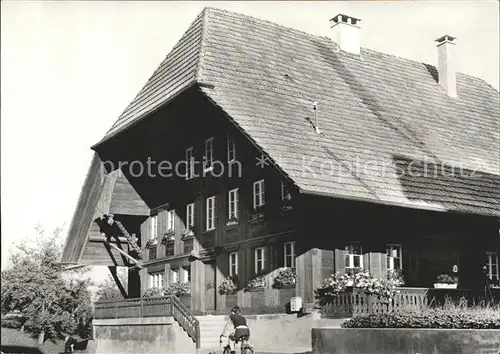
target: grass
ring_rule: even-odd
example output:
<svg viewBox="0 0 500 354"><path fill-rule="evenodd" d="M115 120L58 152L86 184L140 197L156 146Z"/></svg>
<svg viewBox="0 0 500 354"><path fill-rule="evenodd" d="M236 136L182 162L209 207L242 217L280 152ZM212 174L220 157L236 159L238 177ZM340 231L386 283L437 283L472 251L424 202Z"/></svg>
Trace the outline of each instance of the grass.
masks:
<svg viewBox="0 0 500 354"><path fill-rule="evenodd" d="M55 354L64 353L64 341L53 342L49 340L45 341L42 345L38 345L38 343L36 339L23 332L18 329L12 328L4 328L4 326L1 330L1 343L2 347L7 346L32 348L29 352L35 353L48 354ZM89 341L89 345L87 349L83 351L77 351L80 353L92 353L92 347Z"/></svg>

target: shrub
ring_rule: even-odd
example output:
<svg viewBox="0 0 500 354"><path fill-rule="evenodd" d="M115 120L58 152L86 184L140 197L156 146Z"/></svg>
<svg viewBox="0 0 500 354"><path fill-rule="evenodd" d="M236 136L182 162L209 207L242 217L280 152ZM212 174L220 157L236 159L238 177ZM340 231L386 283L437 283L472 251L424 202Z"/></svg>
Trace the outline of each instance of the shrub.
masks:
<svg viewBox="0 0 500 354"><path fill-rule="evenodd" d="M399 269L390 269L389 271L388 269L387 276L388 280L393 282L395 286L402 286L405 284L402 271Z"/></svg>
<svg viewBox="0 0 500 354"><path fill-rule="evenodd" d="M286 285L292 285L296 283L296 270L293 268L285 268L281 270L280 270L276 277L274 278L273 287L274 288L279 289Z"/></svg>
<svg viewBox="0 0 500 354"><path fill-rule="evenodd" d="M409 308L396 312L384 314L370 314L357 316L342 323L341 327L346 328L433 328L456 329L500 329L500 306L477 306L467 307L467 301L463 299L457 304L447 300L443 306L434 308L426 306L419 309L415 308Z"/></svg>

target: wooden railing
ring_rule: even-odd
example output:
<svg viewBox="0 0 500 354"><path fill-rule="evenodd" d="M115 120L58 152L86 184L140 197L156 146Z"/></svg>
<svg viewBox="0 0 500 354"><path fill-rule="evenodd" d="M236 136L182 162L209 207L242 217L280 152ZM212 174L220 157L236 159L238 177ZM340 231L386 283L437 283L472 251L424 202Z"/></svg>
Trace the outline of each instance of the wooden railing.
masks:
<svg viewBox="0 0 500 354"><path fill-rule="evenodd" d="M322 315L336 317L351 317L355 315L378 313L387 313L396 312L411 308L420 308L427 305L427 297L426 293L421 291L413 293L407 291L397 294L388 301L381 300L376 296L372 295L368 295L364 293L352 292L340 294L333 298L331 302L321 307L321 311Z"/></svg>
<svg viewBox="0 0 500 354"><path fill-rule="evenodd" d="M172 316L195 342L198 350L200 343L200 334L199 321L181 301L175 296L166 296L162 297L140 298L117 301L102 301L94 303L94 319L101 319L136 318L151 317L165 317Z"/></svg>

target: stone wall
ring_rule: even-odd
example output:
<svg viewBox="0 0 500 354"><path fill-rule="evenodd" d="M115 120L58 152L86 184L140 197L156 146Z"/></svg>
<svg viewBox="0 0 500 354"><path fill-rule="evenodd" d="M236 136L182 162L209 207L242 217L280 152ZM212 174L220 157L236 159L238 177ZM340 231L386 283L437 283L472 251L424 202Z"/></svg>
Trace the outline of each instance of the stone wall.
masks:
<svg viewBox="0 0 500 354"><path fill-rule="evenodd" d="M496 354L500 352L500 330L465 330L443 329L355 329L333 328L312 328L312 345L314 354L324 353L333 354L359 353L370 354L414 354L418 353L461 354Z"/></svg>

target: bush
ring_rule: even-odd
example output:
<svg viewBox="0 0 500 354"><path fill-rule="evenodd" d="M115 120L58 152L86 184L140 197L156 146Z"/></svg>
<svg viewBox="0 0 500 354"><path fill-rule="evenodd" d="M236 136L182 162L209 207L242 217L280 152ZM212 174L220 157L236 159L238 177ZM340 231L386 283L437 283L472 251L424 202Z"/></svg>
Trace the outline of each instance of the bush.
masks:
<svg viewBox="0 0 500 354"><path fill-rule="evenodd" d="M174 295L178 297L189 295L191 294L191 287L190 282L175 282L170 285L165 291L165 295Z"/></svg>
<svg viewBox="0 0 500 354"><path fill-rule="evenodd" d="M427 306L419 309L415 308L410 308L397 312L385 314L370 314L357 316L342 323L341 327L346 328L431 328L454 329L500 329L500 306L477 306L467 307L466 300L462 299L457 304L447 300L442 307L431 308Z"/></svg>
<svg viewBox="0 0 500 354"><path fill-rule="evenodd" d="M160 297L165 296L166 292L166 289L163 287L153 287L155 288L150 288L145 291L142 297L147 298L156 297Z"/></svg>
<svg viewBox="0 0 500 354"><path fill-rule="evenodd" d="M235 292L239 289L239 281L237 276L227 276L222 282L219 286L218 290L221 295L227 294L231 294Z"/></svg>

